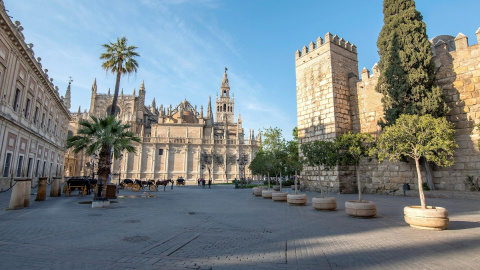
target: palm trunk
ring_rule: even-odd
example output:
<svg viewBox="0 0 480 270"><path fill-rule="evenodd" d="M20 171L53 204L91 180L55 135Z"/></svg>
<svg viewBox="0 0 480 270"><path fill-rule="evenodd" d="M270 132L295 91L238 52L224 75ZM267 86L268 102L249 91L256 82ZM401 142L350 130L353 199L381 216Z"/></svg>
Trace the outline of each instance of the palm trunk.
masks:
<svg viewBox="0 0 480 270"><path fill-rule="evenodd" d="M419 193L421 204L421 208L426 209L426 205L424 193L423 187L423 183L420 169L420 165L419 158L416 158L415 161L416 166L418 183Z"/></svg>
<svg viewBox="0 0 480 270"><path fill-rule="evenodd" d="M109 113L110 116L114 116L115 114L115 110L117 102L119 90L120 80L121 76L121 72L119 71L121 68L122 63L121 61L118 65L116 81L115 86L114 95L111 109Z"/></svg>
<svg viewBox="0 0 480 270"><path fill-rule="evenodd" d="M355 165L357 180L357 184L359 197L358 202L362 203L362 191L361 187L360 176L359 165L357 164Z"/></svg>
<svg viewBox="0 0 480 270"><path fill-rule="evenodd" d="M99 154L98 169L97 176L98 174L98 180L97 184L101 184L103 185L101 198L105 198L106 196L107 181L110 173L110 151L109 147L107 147L103 146Z"/></svg>
<svg viewBox="0 0 480 270"><path fill-rule="evenodd" d="M324 195L322 183L320 177L320 166L316 166L318 167L318 180L320 185L321 197L324 198Z"/></svg>

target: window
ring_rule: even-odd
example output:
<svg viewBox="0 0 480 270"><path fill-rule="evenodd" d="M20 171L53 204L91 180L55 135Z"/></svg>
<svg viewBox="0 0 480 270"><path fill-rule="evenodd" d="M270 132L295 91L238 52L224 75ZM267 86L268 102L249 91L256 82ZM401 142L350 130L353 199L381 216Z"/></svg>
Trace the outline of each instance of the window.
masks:
<svg viewBox="0 0 480 270"><path fill-rule="evenodd" d="M43 129L44 126L45 114L44 112L42 116L41 126Z"/></svg>
<svg viewBox="0 0 480 270"><path fill-rule="evenodd" d="M33 158L29 158L28 160L27 169L27 177L31 177L32 168L31 168L32 166Z"/></svg>
<svg viewBox="0 0 480 270"><path fill-rule="evenodd" d="M54 136L56 136L56 129L57 125L55 124L53 132L54 132Z"/></svg>
<svg viewBox="0 0 480 270"><path fill-rule="evenodd" d="M226 104L224 104L223 107L223 112L226 112Z"/></svg>
<svg viewBox="0 0 480 270"><path fill-rule="evenodd" d="M17 168L16 177L20 177L21 175L22 166L23 162L23 157L21 154L18 159L18 163Z"/></svg>
<svg viewBox="0 0 480 270"><path fill-rule="evenodd" d="M47 133L49 131L51 119L49 117L47 127Z"/></svg>
<svg viewBox="0 0 480 270"><path fill-rule="evenodd" d="M163 155L163 149L159 149L159 155Z"/></svg>
<svg viewBox="0 0 480 270"><path fill-rule="evenodd" d="M20 99L20 93L21 93L19 89L17 88L16 90L13 106L14 111L17 111Z"/></svg>
<svg viewBox="0 0 480 270"><path fill-rule="evenodd" d="M46 161L44 161L43 164L42 172L42 176L45 177L45 173Z"/></svg>
<svg viewBox="0 0 480 270"><path fill-rule="evenodd" d="M37 117L38 119L38 114L39 108L37 105L35 111L34 115L34 119L33 120L34 124L36 124L38 120Z"/></svg>
<svg viewBox="0 0 480 270"><path fill-rule="evenodd" d="M5 162L4 166L3 177L8 177L9 169L10 169L10 165L11 161L12 153L7 153Z"/></svg>
<svg viewBox="0 0 480 270"><path fill-rule="evenodd" d="M27 98L27 100L24 112L24 117L27 118L29 117L29 113L30 105L31 101L30 98Z"/></svg>
<svg viewBox="0 0 480 270"><path fill-rule="evenodd" d="M49 177L53 176L52 175L52 168L53 164L51 163L50 162L49 173Z"/></svg>
<svg viewBox="0 0 480 270"><path fill-rule="evenodd" d="M58 176L58 163L56 166L56 171L55 176Z"/></svg>
<svg viewBox="0 0 480 270"><path fill-rule="evenodd" d="M39 167L40 160L38 158L37 160L35 172L35 177L38 177Z"/></svg>

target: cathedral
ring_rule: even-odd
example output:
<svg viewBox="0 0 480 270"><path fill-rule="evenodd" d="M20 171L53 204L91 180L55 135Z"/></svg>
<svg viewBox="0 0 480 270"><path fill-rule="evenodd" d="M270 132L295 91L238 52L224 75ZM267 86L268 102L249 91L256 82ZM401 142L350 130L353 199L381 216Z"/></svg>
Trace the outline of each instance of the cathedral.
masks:
<svg viewBox="0 0 480 270"><path fill-rule="evenodd" d="M195 183L198 178L211 179L215 182L230 182L236 178L252 176L248 169L248 165L259 148L261 140L261 132L255 135L253 130L249 130L248 135L244 131L240 113L235 122L234 107L234 98L230 94L229 82L226 67L220 87L220 91L215 100L215 118L212 108L211 98L209 98L206 113L202 105L198 108L185 99L176 106L157 106L154 98L150 106L145 106L145 99L146 89L143 81L138 91L138 96L134 88L132 95L124 94L122 90L118 97L116 112L116 118L131 125L131 130L141 139L141 143L134 143L136 147L136 153L123 153L121 157L112 161L112 182L116 183L120 179L174 179L183 178L189 183ZM72 118L69 124L68 135L73 136L78 129L80 120L89 120L91 115L98 117L105 117L110 110L113 98L110 92L103 94L97 93L96 81L92 84L91 101L89 111L71 113ZM96 156L87 156L83 153L74 154L71 149L66 152L65 165L65 176L76 176L91 175L96 169ZM70 108L70 84L65 97L65 104Z"/></svg>

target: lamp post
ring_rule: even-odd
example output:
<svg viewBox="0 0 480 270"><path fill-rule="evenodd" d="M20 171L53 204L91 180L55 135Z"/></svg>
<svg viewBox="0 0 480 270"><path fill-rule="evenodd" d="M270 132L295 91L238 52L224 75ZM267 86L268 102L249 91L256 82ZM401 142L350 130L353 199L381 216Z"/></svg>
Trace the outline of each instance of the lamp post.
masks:
<svg viewBox="0 0 480 270"><path fill-rule="evenodd" d="M239 159L237 159L237 162L239 166L239 176L241 183L243 189L244 185L243 181L245 176L245 172L244 172L246 164L247 164L248 160L248 158L246 154L240 154L239 157Z"/></svg>
<svg viewBox="0 0 480 270"><path fill-rule="evenodd" d="M119 159L119 172L118 183L117 194L119 194L119 191L121 183L121 167L122 163L121 163L123 156L123 154L120 154Z"/></svg>

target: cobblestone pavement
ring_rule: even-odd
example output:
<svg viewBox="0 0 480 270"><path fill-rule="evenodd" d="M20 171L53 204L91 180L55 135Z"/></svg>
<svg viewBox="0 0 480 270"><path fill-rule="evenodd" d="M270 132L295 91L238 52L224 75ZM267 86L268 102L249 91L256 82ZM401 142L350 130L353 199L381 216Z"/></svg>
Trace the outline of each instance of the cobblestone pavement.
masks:
<svg viewBox="0 0 480 270"><path fill-rule="evenodd" d="M331 212L314 211L311 204L311 198L319 194L307 192L309 203L305 206L292 206L285 202L278 202L253 196L251 189L235 189L231 186L214 185L211 189L194 186L176 187L172 190L144 193L121 190L119 198L107 209L91 208L91 204L80 204L92 200L91 196L80 196L49 198L42 202L35 202L32 194L30 207L19 210L7 210L11 192L0 193L0 269L235 269L480 269L480 203L475 200L443 199L427 199L427 204L446 207L450 213L450 225L447 231L427 231L410 228L403 220L403 206L420 204L418 198L410 197L375 195L364 195L365 199L377 202L378 216L372 219L349 218L344 209L344 201L356 199L356 195L332 195L337 198L338 210Z"/></svg>

